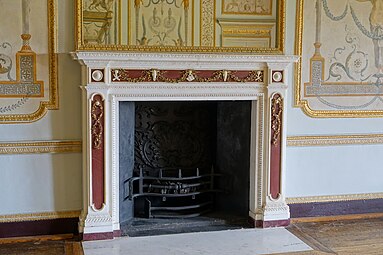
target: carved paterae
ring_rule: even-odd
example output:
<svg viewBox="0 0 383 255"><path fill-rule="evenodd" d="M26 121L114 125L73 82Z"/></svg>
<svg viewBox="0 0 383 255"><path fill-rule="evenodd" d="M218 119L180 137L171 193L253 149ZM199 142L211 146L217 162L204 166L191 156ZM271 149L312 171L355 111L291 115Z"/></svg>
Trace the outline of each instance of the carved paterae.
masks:
<svg viewBox="0 0 383 255"><path fill-rule="evenodd" d="M91 72L91 81L94 82L103 82L104 80L104 71L102 68L101 70L97 69L92 69Z"/></svg>
<svg viewBox="0 0 383 255"><path fill-rule="evenodd" d="M187 70L158 70L156 69L144 70L114 69L112 69L111 72L112 82L165 82L169 83L190 82L264 82L264 71L262 70L236 71L222 70L209 71Z"/></svg>
<svg viewBox="0 0 383 255"><path fill-rule="evenodd" d="M92 140L93 148L96 149L100 149L102 144L103 138L103 129L102 118L104 113L104 109L102 100L101 96L96 96L93 101L92 104L91 113L92 125L91 129L92 135Z"/></svg>
<svg viewBox="0 0 383 255"><path fill-rule="evenodd" d="M273 71L272 74L272 81L275 83L279 83L283 82L283 71Z"/></svg>
<svg viewBox="0 0 383 255"><path fill-rule="evenodd" d="M271 108L271 128L273 132L272 138L272 142L274 146L276 146L280 140L282 125L283 104L283 99L281 95L280 94L276 94L272 97Z"/></svg>

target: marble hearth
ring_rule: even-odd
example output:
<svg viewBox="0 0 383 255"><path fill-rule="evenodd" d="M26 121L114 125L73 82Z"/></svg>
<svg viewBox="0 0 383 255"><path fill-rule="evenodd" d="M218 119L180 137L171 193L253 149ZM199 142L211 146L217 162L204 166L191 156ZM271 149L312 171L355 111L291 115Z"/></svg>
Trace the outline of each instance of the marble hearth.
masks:
<svg viewBox="0 0 383 255"><path fill-rule="evenodd" d="M75 52L72 56L81 63L83 68L83 82L82 86L83 96L83 209L80 217L79 230L85 240L110 239L120 234L119 163L119 109L120 102L169 101L251 101L250 162L249 174L250 178L249 196L249 217L257 227L283 226L289 224L289 208L285 202L283 180L285 161L286 135L286 95L289 84L288 69L291 63L297 61L296 56L255 55L182 54L97 52Z"/></svg>

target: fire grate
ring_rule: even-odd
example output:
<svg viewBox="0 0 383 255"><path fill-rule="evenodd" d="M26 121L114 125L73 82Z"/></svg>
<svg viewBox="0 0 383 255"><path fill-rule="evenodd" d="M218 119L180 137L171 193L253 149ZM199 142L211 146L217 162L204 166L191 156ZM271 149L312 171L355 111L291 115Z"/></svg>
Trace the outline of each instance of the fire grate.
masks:
<svg viewBox="0 0 383 255"><path fill-rule="evenodd" d="M141 204L144 209L136 211L135 214L142 217L153 218L186 218L195 217L211 211L214 201L214 193L223 191L215 188L216 179L223 175L215 173L212 166L208 174L200 174L200 168L189 169L187 168L180 169L174 168L162 168L157 170L155 174L148 174L148 172L140 168L140 175L129 179L124 186L128 188L125 199L134 200L134 204ZM134 206L139 208L141 206Z"/></svg>

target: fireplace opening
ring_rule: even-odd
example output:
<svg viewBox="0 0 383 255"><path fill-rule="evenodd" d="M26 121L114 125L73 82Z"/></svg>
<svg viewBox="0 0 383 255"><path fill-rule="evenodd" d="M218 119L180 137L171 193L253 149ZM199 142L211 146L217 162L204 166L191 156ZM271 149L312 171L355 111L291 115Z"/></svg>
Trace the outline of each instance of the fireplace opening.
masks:
<svg viewBox="0 0 383 255"><path fill-rule="evenodd" d="M131 236L150 235L227 229L247 227L249 207L250 127L251 101L211 101L173 102L120 102L119 111L119 157L120 179L120 221L122 233Z"/></svg>

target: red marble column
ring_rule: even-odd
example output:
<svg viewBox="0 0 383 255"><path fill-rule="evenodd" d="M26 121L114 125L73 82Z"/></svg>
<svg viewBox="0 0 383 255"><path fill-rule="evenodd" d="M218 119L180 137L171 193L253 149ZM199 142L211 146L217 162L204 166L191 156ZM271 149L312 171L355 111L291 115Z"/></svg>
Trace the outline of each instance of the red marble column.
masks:
<svg viewBox="0 0 383 255"><path fill-rule="evenodd" d="M283 114L283 97L279 94L274 94L271 100L271 131L270 129L271 134L270 155L270 194L273 199L277 199L281 191L281 161L282 133L281 135L282 130L283 118L282 120Z"/></svg>
<svg viewBox="0 0 383 255"><path fill-rule="evenodd" d="M104 176L104 125L105 127L104 118L104 104L103 99L101 95L94 95L91 105L91 123L92 145L92 201L96 209L100 210L104 203L104 181L105 183Z"/></svg>

